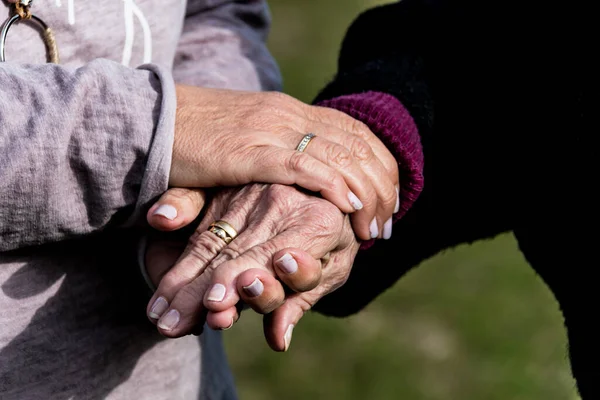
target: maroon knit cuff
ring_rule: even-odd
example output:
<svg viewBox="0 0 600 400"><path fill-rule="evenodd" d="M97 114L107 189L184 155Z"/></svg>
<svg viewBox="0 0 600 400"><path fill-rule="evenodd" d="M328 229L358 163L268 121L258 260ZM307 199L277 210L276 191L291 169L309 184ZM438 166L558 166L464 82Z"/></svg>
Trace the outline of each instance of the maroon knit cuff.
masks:
<svg viewBox="0 0 600 400"><path fill-rule="evenodd" d="M324 101L317 105L332 108L339 110L366 124L380 139L395 157L398 163L400 176L400 211L394 215L394 223L404 216L414 203L422 191L424 182L423 173L423 167L424 161L423 152L417 127L412 117L399 100L389 94L378 92L367 92L358 94L347 95ZM373 239L362 244L361 249L368 249L373 243Z"/></svg>

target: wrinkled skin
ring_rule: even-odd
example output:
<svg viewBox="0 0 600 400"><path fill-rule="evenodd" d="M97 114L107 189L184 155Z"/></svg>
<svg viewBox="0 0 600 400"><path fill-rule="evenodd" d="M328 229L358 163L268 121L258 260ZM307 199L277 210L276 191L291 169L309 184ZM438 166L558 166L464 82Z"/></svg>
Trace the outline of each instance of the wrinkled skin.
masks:
<svg viewBox="0 0 600 400"><path fill-rule="evenodd" d="M146 254L146 264L149 274L159 287L149 303L147 312L151 315L156 299L163 298L169 306L159 309L158 318L149 318L164 336L178 337L192 333L206 321L213 329L228 329L240 317L236 306L241 300L258 312L265 314L265 337L273 350L284 351L289 347L291 332L305 313L324 296L341 286L349 276L359 246L348 218L329 202L289 186L253 184L242 188L221 191L212 199L206 213L182 254L183 242L177 245L158 243L150 245ZM240 234L227 247L222 240L207 230L209 223L220 219L227 220ZM166 193L171 202L179 195L180 208L191 210L200 208L202 202L194 202L188 192ZM291 255L297 266L296 272L287 273L279 261L285 254ZM220 283L226 289L223 296L211 296L211 288ZM178 317L176 326L169 326L173 321L175 312ZM291 292L286 295L284 284ZM262 289L257 296L257 287Z"/></svg>

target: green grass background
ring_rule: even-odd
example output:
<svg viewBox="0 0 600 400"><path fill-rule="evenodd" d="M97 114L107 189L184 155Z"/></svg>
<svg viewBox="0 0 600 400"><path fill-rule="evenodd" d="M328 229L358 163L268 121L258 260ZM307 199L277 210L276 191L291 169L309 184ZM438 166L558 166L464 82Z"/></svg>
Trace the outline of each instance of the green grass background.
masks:
<svg viewBox="0 0 600 400"><path fill-rule="evenodd" d="M284 354L273 353L264 341L260 316L247 311L232 330L225 333L226 346L241 400L302 400L306 399L357 400L403 399L412 400L572 400L577 398L566 355L566 336L557 304L549 291L523 259L512 236L507 234L491 240L447 251L423 263L361 313L348 319L327 318L315 313L305 316L295 330L290 350ZM270 0L274 22L269 46L281 66L287 93L309 102L334 74L338 48L346 29L359 12L384 1L352 0Z"/></svg>

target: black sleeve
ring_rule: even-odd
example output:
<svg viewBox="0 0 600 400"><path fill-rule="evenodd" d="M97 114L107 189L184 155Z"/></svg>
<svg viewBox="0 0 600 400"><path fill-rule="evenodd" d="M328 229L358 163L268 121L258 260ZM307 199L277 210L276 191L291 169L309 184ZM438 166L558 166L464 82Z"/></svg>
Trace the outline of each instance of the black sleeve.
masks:
<svg viewBox="0 0 600 400"><path fill-rule="evenodd" d="M425 61L432 37L436 34L430 27L435 24L434 17L436 9L422 0L406 0L378 7L366 11L356 19L349 29L343 42L338 63L338 71L334 79L317 96L315 103L344 95L373 91L386 93L394 96L406 107L415 121L423 138L430 130L433 123L433 104L427 67Z"/></svg>
<svg viewBox="0 0 600 400"><path fill-rule="evenodd" d="M478 39L493 37L495 26L489 22L503 24L502 18L473 6L466 0L405 0L366 11L350 26L342 46L337 74L316 98L315 103L344 95L375 91L387 93L397 98L411 114L419 130L425 158L425 185L420 197L404 217L394 225L392 239L378 241L370 249L358 251L350 278L344 286L321 300L313 309L326 315L345 316L359 311L387 289L415 265L448 247L494 235L509 229L506 214L510 212L494 191L501 186L491 173L477 185L473 185L474 174L486 174L486 153L470 150L474 146L488 145L493 142L481 134L497 108L495 87L486 87L482 84L488 81L484 66L497 63L497 59L512 62L490 44L489 53L481 54ZM493 85L506 86L502 80L494 80ZM500 78L508 81L512 76L507 74ZM479 94L493 93L488 98ZM472 165L482 165L481 171ZM499 124L492 129L502 130ZM487 10L493 10L495 6L487 6Z"/></svg>

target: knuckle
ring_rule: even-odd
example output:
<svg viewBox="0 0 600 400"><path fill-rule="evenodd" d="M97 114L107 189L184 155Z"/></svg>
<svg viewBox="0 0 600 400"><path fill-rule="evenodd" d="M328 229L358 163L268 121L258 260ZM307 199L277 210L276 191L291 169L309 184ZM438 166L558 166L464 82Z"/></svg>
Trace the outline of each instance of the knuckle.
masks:
<svg viewBox="0 0 600 400"><path fill-rule="evenodd" d="M224 242L209 231L202 232L196 232L189 238L188 253L203 264L208 264L220 253L224 246Z"/></svg>
<svg viewBox="0 0 600 400"><path fill-rule="evenodd" d="M378 198L377 194L374 190L370 190L365 192L365 193L361 199L366 209L371 209L374 213L378 203Z"/></svg>
<svg viewBox="0 0 600 400"><path fill-rule="evenodd" d="M181 311L187 311L195 309L199 307L203 302L203 297L204 293L192 284L188 284L182 288L177 295L177 308Z"/></svg>
<svg viewBox="0 0 600 400"><path fill-rule="evenodd" d="M271 270L271 256L278 249L274 249L274 244L270 242L267 242L261 245L256 246L246 253L249 263L247 264L253 263L255 267L267 269Z"/></svg>
<svg viewBox="0 0 600 400"><path fill-rule="evenodd" d="M357 137L353 137L350 142L349 146L352 154L355 158L361 161L368 161L372 159L374 155L373 151L370 145L366 141L362 139Z"/></svg>
<svg viewBox="0 0 600 400"><path fill-rule="evenodd" d="M274 184L269 187L265 197L265 201L269 206L269 210L261 222L261 228L269 230L272 234L275 227L275 221L272 219L288 213L290 209L296 207L297 202L302 200L302 193L295 188L291 186Z"/></svg>
<svg viewBox="0 0 600 400"><path fill-rule="evenodd" d="M241 255L241 251L235 247L230 244L231 245L227 246L220 252L219 257L224 259L225 260L232 260L237 258Z"/></svg>
<svg viewBox="0 0 600 400"><path fill-rule="evenodd" d="M384 193L380 194L380 199L382 204L385 209L392 209L395 207L396 201L396 197L397 197L395 188L391 185L387 185L386 189Z"/></svg>
<svg viewBox="0 0 600 400"><path fill-rule="evenodd" d="M328 164L332 166L337 169L345 169L349 167L353 164L353 158L351 153L347 149L340 145L333 144L326 147L326 151L328 162Z"/></svg>
<svg viewBox="0 0 600 400"><path fill-rule="evenodd" d="M294 103L295 99L288 95L280 92L268 92L263 94L259 103L259 115L267 117L271 120L275 117L288 117L294 114Z"/></svg>
<svg viewBox="0 0 600 400"><path fill-rule="evenodd" d="M294 290L297 292L306 292L311 290L318 286L320 282L320 275L315 272L309 276L304 279L293 282Z"/></svg>
<svg viewBox="0 0 600 400"><path fill-rule="evenodd" d="M361 121L351 118L350 126L350 130L356 135L361 138L361 139L366 141L373 137L374 135L370 129L366 124Z"/></svg>
<svg viewBox="0 0 600 400"><path fill-rule="evenodd" d="M291 187L284 185L275 184L267 186L267 191L267 196L270 201L276 201L283 198L284 199L291 193L295 191Z"/></svg>
<svg viewBox="0 0 600 400"><path fill-rule="evenodd" d="M283 299L278 295L274 295L266 296L260 299L261 300L257 310L259 313L266 314L270 313L279 307L283 303Z"/></svg>
<svg viewBox="0 0 600 400"><path fill-rule="evenodd" d="M308 236L313 240L328 240L333 239L337 240L339 233L343 226L344 216L337 208L330 203L328 201L320 207L315 207L313 216L319 216L305 221L305 225L308 229L310 233Z"/></svg>
<svg viewBox="0 0 600 400"><path fill-rule="evenodd" d="M309 164L310 162L309 157L307 154L299 152L295 152L290 155L287 161L287 166L288 170L301 173L306 172L309 168Z"/></svg>
<svg viewBox="0 0 600 400"><path fill-rule="evenodd" d="M393 156L388 157L391 159L389 162L384 162L384 167L389 171L391 171L392 175L391 177L393 182L396 184L398 184L400 177L400 175L398 163L393 157Z"/></svg>
<svg viewBox="0 0 600 400"><path fill-rule="evenodd" d="M189 189L181 188L170 188L167 193L168 197L173 198L180 200L185 199L191 197Z"/></svg>

